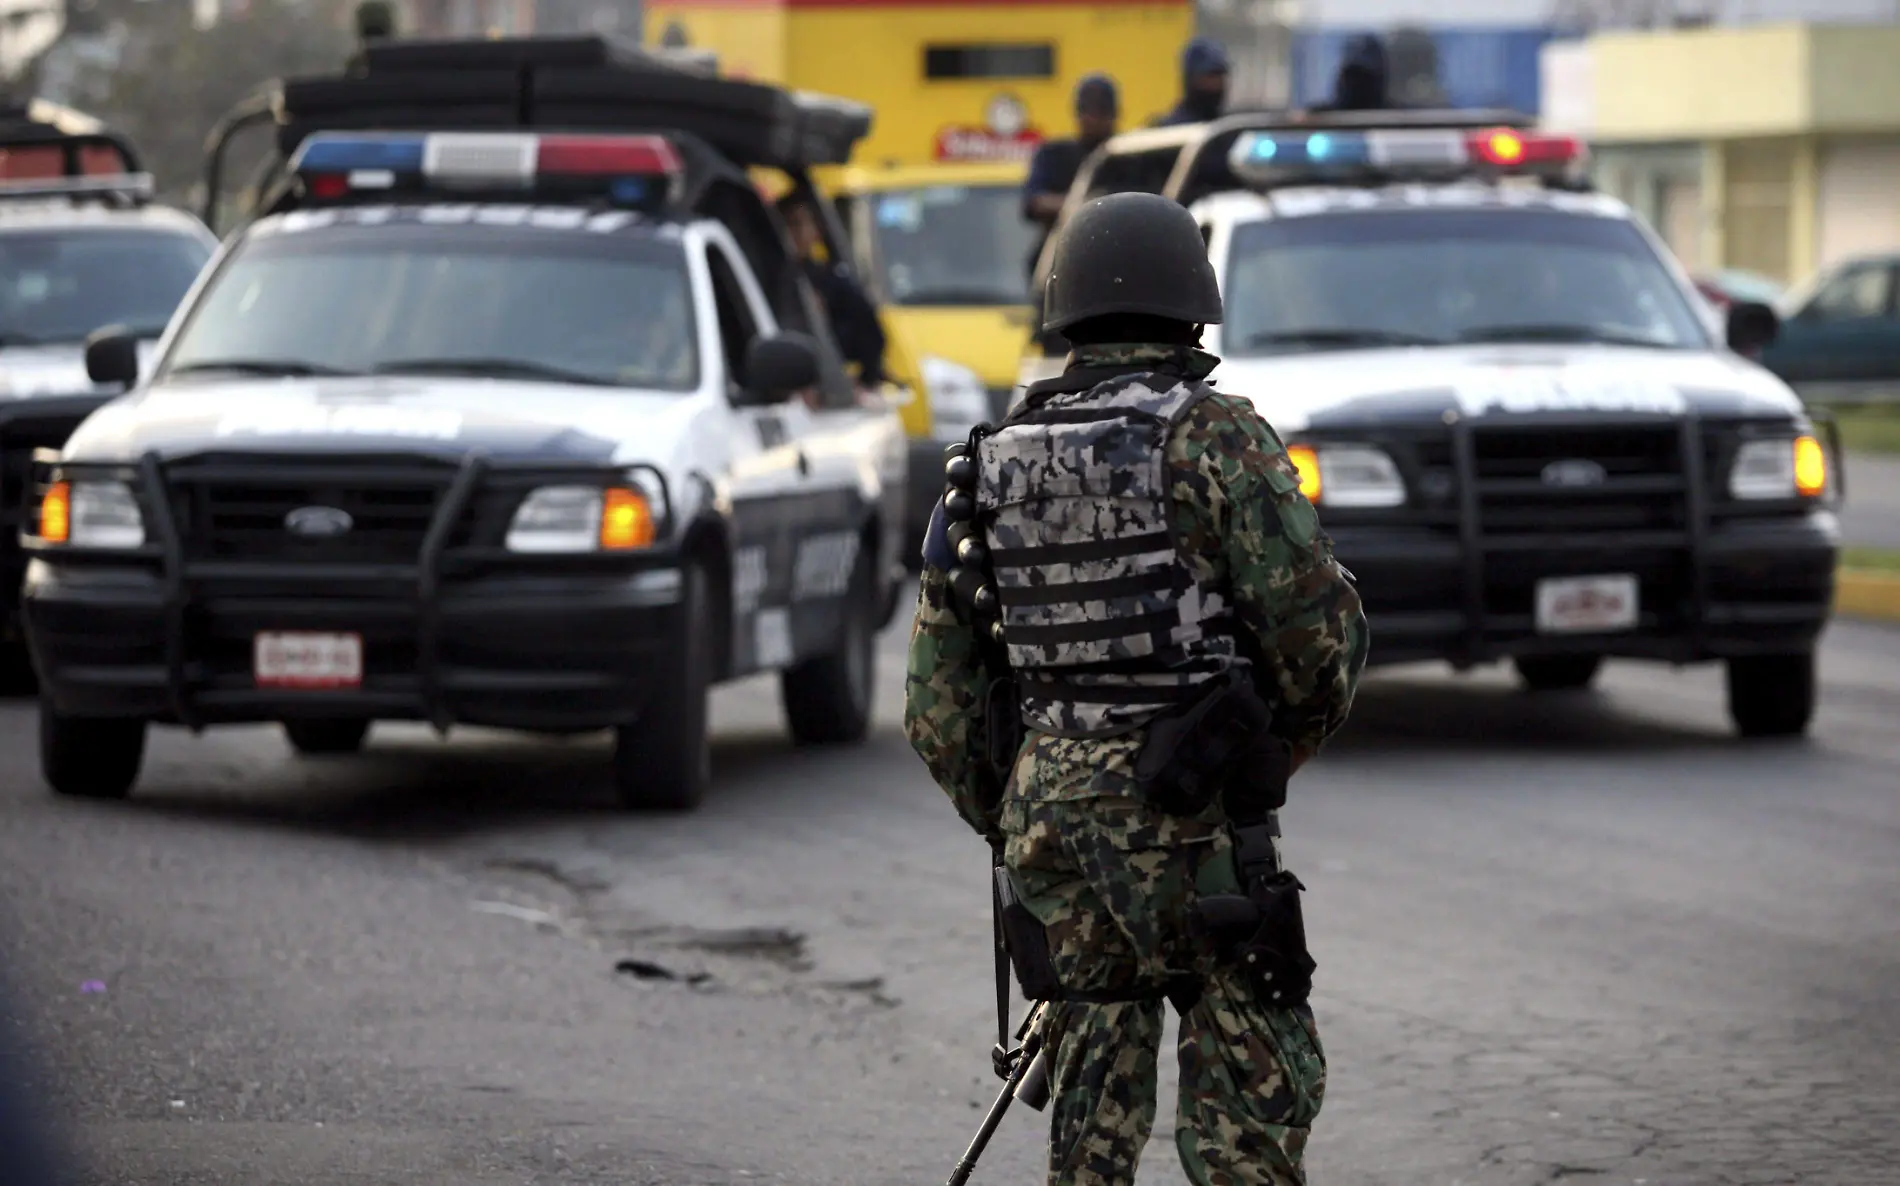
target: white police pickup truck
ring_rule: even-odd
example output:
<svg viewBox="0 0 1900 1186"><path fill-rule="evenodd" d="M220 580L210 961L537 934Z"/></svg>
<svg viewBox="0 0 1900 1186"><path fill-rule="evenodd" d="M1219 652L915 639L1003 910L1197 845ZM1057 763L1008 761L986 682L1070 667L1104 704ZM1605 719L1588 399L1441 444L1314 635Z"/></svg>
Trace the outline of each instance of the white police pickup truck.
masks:
<svg viewBox="0 0 1900 1186"><path fill-rule="evenodd" d="M628 804L689 808L707 788L707 687L732 676L779 671L792 735L807 743L859 741L872 708L873 637L896 605L905 443L895 412L857 402L775 217L717 133L513 130L298 132L282 177L263 195L263 215L227 242L161 341L153 371L41 461L29 531L23 616L42 678L42 766L56 792L123 796L135 781L146 725L281 721L293 746L309 754L355 750L374 720L464 723L550 732L617 730L613 782ZM129 338L102 336L87 351L95 378L133 384L138 364Z"/></svg>
<svg viewBox="0 0 1900 1186"><path fill-rule="evenodd" d="M1830 611L1838 537L1831 446L1786 385L1744 356L1774 335L1773 313L1756 305L1730 310L1727 341L1671 256L1625 207L1581 184L1581 145L1518 127L1430 127L1430 113L1407 113L1412 127L1382 128L1234 119L1184 132L1134 134L1077 183L1071 206L1095 193L1150 184L1187 201L1202 225L1223 290L1225 322L1207 330L1206 346L1224 359L1212 380L1255 403L1286 441L1341 561L1357 575L1373 634L1373 664L1445 659L1459 669L1508 657L1531 689L1584 687L1606 657L1727 662L1729 712L1743 735L1800 734L1810 722L1815 696L1814 647ZM1060 367L1053 342L1025 364L1025 383Z"/></svg>
<svg viewBox="0 0 1900 1186"><path fill-rule="evenodd" d="M146 356L176 307L217 247L217 239L190 214L153 203L153 177L142 172L134 147L98 122L78 112L37 100L17 108L0 109L0 153L6 157L7 180L0 180L0 694L33 690L32 671L17 622L18 592L26 562L18 543L33 452L60 445L85 417L119 393L90 380L84 361L85 339L98 328L116 324L139 339Z"/></svg>

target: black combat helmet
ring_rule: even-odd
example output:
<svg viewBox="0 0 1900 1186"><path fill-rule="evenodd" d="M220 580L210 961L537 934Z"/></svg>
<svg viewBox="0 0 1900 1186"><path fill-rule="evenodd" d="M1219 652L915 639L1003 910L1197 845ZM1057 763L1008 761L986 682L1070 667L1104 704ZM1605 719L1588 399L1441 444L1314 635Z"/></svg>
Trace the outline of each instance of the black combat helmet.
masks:
<svg viewBox="0 0 1900 1186"><path fill-rule="evenodd" d="M1127 192L1097 198L1080 207L1062 231L1045 284L1042 332L1057 332L1084 320L1115 314L1141 314L1193 324L1216 324L1222 320L1222 304L1216 276L1198 224L1182 205L1153 193Z"/></svg>

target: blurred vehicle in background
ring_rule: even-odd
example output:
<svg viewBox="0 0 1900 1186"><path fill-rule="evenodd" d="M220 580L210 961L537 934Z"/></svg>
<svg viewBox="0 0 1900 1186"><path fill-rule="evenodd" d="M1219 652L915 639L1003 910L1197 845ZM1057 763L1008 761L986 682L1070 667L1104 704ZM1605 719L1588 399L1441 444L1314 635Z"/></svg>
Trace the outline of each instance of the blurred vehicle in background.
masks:
<svg viewBox="0 0 1900 1186"><path fill-rule="evenodd" d="M1785 287L1771 278L1743 270L1722 270L1717 272L1694 275L1693 281L1698 292L1721 312L1732 304L1744 302L1776 306L1785 294Z"/></svg>
<svg viewBox="0 0 1900 1186"><path fill-rule="evenodd" d="M1805 400L1825 405L1900 400L1900 252L1857 256L1824 270L1784 296L1782 306L1784 318L1779 336L1762 353L1761 362L1793 386Z"/></svg>
<svg viewBox="0 0 1900 1186"><path fill-rule="evenodd" d="M812 161L842 161L870 118L855 104L707 77L593 38L377 43L362 75L284 81L256 118L273 124L280 156L252 221L227 239L134 393L90 417L60 452L39 455L28 518L24 621L42 681L41 769L56 793L106 798L127 795L137 776L148 725L278 721L302 754L354 752L375 720L465 723L556 733L615 730L614 787L628 805L689 808L708 785L707 692L713 682L778 672L790 731L803 744L862 740L873 704L873 636L898 605L904 437L894 410L860 403L785 231L746 171L774 167L807 194ZM131 337L100 335L86 353L93 378L131 388L143 373ZM217 195L216 167L240 120L211 149L205 194Z"/></svg>
<svg viewBox="0 0 1900 1186"><path fill-rule="evenodd" d="M795 0L736 5L729 0L654 0L643 7L647 44L714 51L722 74L844 96L876 108L875 124L852 156L853 165L922 165L937 162L1027 161L1042 139L1069 134L1074 86L1089 72L1103 72L1116 79L1126 122L1141 122L1172 107L1180 82L1174 63L1195 29L1192 0L1034 0L1002 6L983 0L860 0L848 4Z"/></svg>
<svg viewBox="0 0 1900 1186"><path fill-rule="evenodd" d="M1175 60L1193 33L1196 12L1190 0L1035 0L1002 8L976 0L871 0L845 5L789 0L735 7L729 0L662 0L644 7L648 43L713 53L723 74L833 93L874 106L876 120L846 169L818 168L813 175L848 223L856 273L881 304L890 347L886 360L913 450L908 538L918 542L940 488L941 449L1006 402L1027 330L1025 265L1035 241L1021 214L1021 187L1029 160L1040 142L1072 133L1074 86L1089 72L1114 77L1127 118L1144 121L1169 109L1179 96Z"/></svg>
<svg viewBox="0 0 1900 1186"><path fill-rule="evenodd" d="M886 367L904 396L900 409L911 444L906 538L921 539L934 503L942 492L942 447L965 438L977 423L1000 418L1007 406L1029 331L1028 277L1023 266L1036 241L1037 228L1021 216L1021 190L1026 169L1018 162L848 168L838 178L833 200L852 246L857 267L879 302L888 341Z"/></svg>
<svg viewBox="0 0 1900 1186"><path fill-rule="evenodd" d="M17 544L33 450L60 446L85 417L119 393L88 378L83 355L88 334L107 325L123 326L147 354L216 247L216 239L195 217L152 203L152 183L132 146L89 116L38 101L0 110L0 692L30 691L35 680L17 622L17 597L26 561Z"/></svg>
<svg viewBox="0 0 1900 1186"><path fill-rule="evenodd" d="M1623 204L1588 190L1579 142L1534 132L1527 118L1500 111L1373 111L1280 118L1247 116L1111 139L1078 179L1063 217L1097 194L1141 187L1182 200L1201 222L1223 290L1225 322L1206 331L1220 388L1253 399L1286 441L1340 560L1356 573L1376 639L1373 663L1444 660L1460 669L1508 658L1530 689L1584 688L1608 656L1726 664L1729 714L1743 736L1801 734L1815 710L1817 639L1831 612L1838 533L1836 451L1785 384L1741 355L1774 339L1775 311L1746 301L1728 307L1725 343L1676 260ZM1061 370L1062 342L1044 338L1024 362L1026 384Z"/></svg>

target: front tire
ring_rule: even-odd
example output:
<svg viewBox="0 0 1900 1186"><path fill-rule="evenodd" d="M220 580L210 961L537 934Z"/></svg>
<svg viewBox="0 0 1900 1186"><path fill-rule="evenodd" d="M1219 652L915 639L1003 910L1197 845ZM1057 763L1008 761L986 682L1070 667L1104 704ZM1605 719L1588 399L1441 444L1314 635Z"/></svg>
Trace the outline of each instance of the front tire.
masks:
<svg viewBox="0 0 1900 1186"><path fill-rule="evenodd" d="M338 719L313 719L282 722L282 727L289 743L298 754L306 756L324 756L352 754L362 749L370 728L370 722L366 720Z"/></svg>
<svg viewBox="0 0 1900 1186"><path fill-rule="evenodd" d="M1554 691L1583 689L1592 682L1600 669L1603 660L1600 656L1586 655L1554 655L1550 656L1520 656L1513 661L1521 682L1531 691Z"/></svg>
<svg viewBox="0 0 1900 1186"><path fill-rule="evenodd" d="M1729 713L1741 737L1790 737L1804 734L1811 722L1816 703L1818 682L1814 652L1800 654L1738 657L1727 661L1727 688Z"/></svg>
<svg viewBox="0 0 1900 1186"><path fill-rule="evenodd" d="M648 707L638 722L617 728L613 767L614 786L622 804L630 808L686 812L699 806L710 784L710 750L708 740L708 701L714 652L713 631L719 627L706 572L695 564L683 568L678 644L664 661Z"/></svg>
<svg viewBox="0 0 1900 1186"><path fill-rule="evenodd" d="M41 768L44 779L56 794L79 798L116 800L126 798L138 778L148 728L143 720L116 718L78 718L61 715L42 699L39 720Z"/></svg>
<svg viewBox="0 0 1900 1186"><path fill-rule="evenodd" d="M809 659L785 671L780 678L782 703L793 740L800 745L852 744L862 741L867 734L873 707L875 672L875 611L872 569L867 557L859 560L846 596L842 634L834 651Z"/></svg>

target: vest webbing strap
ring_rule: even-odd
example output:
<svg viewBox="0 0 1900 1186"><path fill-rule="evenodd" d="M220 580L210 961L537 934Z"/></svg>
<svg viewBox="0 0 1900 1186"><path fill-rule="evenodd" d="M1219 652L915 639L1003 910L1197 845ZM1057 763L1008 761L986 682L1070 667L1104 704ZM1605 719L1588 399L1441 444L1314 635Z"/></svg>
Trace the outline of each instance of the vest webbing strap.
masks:
<svg viewBox="0 0 1900 1186"><path fill-rule="evenodd" d="M1078 563L1108 560L1153 552L1174 550L1174 540L1169 532L1154 532L1125 538L1020 547L991 549L992 566L999 568L1031 567L1061 563Z"/></svg>

